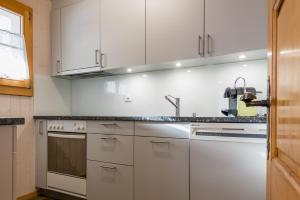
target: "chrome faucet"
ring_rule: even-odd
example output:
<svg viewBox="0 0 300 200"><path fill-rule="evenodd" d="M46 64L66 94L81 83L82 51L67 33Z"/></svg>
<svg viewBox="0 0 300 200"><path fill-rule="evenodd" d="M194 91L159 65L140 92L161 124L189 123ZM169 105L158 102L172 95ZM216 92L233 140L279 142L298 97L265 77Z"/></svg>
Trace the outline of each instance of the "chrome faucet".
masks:
<svg viewBox="0 0 300 200"><path fill-rule="evenodd" d="M179 117L180 115L180 98L177 98L170 95L166 95L168 96L165 96L165 99L171 103L176 109L176 117ZM174 100L172 100L173 98ZM173 101L175 100L175 102Z"/></svg>

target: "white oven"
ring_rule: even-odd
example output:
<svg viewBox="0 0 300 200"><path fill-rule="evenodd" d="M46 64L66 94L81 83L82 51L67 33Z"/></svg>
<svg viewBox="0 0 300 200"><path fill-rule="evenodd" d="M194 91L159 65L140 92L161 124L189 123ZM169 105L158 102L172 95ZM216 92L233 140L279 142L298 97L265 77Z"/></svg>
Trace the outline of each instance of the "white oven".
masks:
<svg viewBox="0 0 300 200"><path fill-rule="evenodd" d="M81 197L86 197L86 164L87 160L86 155L86 122L82 121L67 121L59 120L57 121L48 121L48 161L47 184L48 189L49 189L69 194Z"/></svg>

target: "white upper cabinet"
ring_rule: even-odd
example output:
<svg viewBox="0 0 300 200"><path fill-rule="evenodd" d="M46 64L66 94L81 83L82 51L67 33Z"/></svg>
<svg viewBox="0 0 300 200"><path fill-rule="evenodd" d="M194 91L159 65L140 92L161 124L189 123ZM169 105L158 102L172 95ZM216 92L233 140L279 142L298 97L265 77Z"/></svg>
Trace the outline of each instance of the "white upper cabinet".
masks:
<svg viewBox="0 0 300 200"><path fill-rule="evenodd" d="M60 30L60 9L54 9L53 11L52 9L51 24L51 65L53 70L52 73L53 75L57 75L60 73L61 69L61 49Z"/></svg>
<svg viewBox="0 0 300 200"><path fill-rule="evenodd" d="M268 0L205 0L205 22L206 42L206 46L205 50L206 56L217 55L221 55L249 50L260 49L267 49L268 5Z"/></svg>
<svg viewBox="0 0 300 200"><path fill-rule="evenodd" d="M145 65L145 0L101 0L101 41L102 65L104 69L109 68L129 66L138 65Z"/></svg>
<svg viewBox="0 0 300 200"><path fill-rule="evenodd" d="M78 0L73 3L68 5L61 8L61 45L62 63L61 70L64 72L76 70L100 67L100 0Z"/></svg>
<svg viewBox="0 0 300 200"><path fill-rule="evenodd" d="M198 40L203 40L204 26L204 0L146 0L146 60L147 64L156 64L170 61L194 58L199 57L203 48L202 43Z"/></svg>
<svg viewBox="0 0 300 200"><path fill-rule="evenodd" d="M105 70L113 73L113 68L136 66L148 64L159 64L181 60L223 55L245 51L267 49L267 18L268 11L267 0L53 0L52 23L52 63L54 75L67 75Z"/></svg>

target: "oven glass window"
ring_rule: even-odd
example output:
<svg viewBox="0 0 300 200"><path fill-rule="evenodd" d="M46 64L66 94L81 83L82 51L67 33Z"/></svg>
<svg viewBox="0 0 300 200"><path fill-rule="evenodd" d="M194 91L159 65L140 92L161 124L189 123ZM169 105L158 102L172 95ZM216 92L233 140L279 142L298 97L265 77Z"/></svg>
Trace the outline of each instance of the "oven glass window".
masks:
<svg viewBox="0 0 300 200"><path fill-rule="evenodd" d="M61 174L68 175L76 177L86 178L86 139L80 138L72 138L72 136L65 133L56 135L59 137L54 136L57 134L52 134L48 137L48 171ZM65 139L63 135L67 136Z"/></svg>

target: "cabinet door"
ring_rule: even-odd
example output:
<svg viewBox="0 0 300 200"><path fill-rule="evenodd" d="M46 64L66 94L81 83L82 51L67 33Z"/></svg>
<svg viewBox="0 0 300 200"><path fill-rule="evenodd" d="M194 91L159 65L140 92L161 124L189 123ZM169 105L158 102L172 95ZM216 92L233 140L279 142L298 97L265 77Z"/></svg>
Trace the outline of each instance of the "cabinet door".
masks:
<svg viewBox="0 0 300 200"><path fill-rule="evenodd" d="M61 64L61 49L60 26L60 9L53 9L51 15L51 61L52 73L53 75L57 75L60 73L61 69L60 70Z"/></svg>
<svg viewBox="0 0 300 200"><path fill-rule="evenodd" d="M133 167L131 166L120 165L103 163L99 162L91 161L87 161L87 199L90 200L133 200Z"/></svg>
<svg viewBox="0 0 300 200"><path fill-rule="evenodd" d="M206 43L206 48L205 52L207 56L212 55L221 55L249 50L260 49L267 49L267 31L268 25L267 21L268 17L268 11L267 0L208 0L205 4L205 21Z"/></svg>
<svg viewBox="0 0 300 200"><path fill-rule="evenodd" d="M135 173L135 200L189 200L189 139L183 139L158 138L150 137L141 137L135 136L135 168L134 166Z"/></svg>
<svg viewBox="0 0 300 200"><path fill-rule="evenodd" d="M145 0L101 0L101 51L103 54L103 60L102 65L107 68L120 67L138 65L145 65Z"/></svg>
<svg viewBox="0 0 300 200"><path fill-rule="evenodd" d="M99 56L98 54L100 45L100 0L82 0L67 6L61 8L61 37L62 59L62 71L70 71L80 69L95 67L100 65Z"/></svg>
<svg viewBox="0 0 300 200"><path fill-rule="evenodd" d="M1 149L0 154L0 158L1 162L0 167L1 168L0 173L1 180L0 181L0 189L1 199L6 200L15 200L15 193L14 195L15 190L14 185L15 187L15 165L16 159L15 161L16 152L15 148L16 132L15 128L12 126L2 126L1 125L0 130L1 135L0 140Z"/></svg>
<svg viewBox="0 0 300 200"><path fill-rule="evenodd" d="M204 0L146 0L146 60L147 64L155 64L170 61L193 58L199 57L199 51L202 51L203 45L202 46L199 36L203 39L204 25Z"/></svg>
<svg viewBox="0 0 300 200"><path fill-rule="evenodd" d="M47 143L48 139L47 134L47 121L43 120L39 120L37 121L36 122L36 187L46 189L47 187L47 173L48 167L47 165L48 161L47 160L48 156L47 151Z"/></svg>

